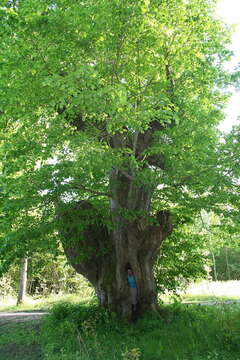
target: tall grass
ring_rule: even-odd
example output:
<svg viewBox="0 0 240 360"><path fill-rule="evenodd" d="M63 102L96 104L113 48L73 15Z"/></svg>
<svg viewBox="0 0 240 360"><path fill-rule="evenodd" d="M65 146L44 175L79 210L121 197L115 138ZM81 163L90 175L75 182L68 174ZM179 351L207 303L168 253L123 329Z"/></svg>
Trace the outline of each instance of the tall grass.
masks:
<svg viewBox="0 0 240 360"><path fill-rule="evenodd" d="M52 305L63 302L68 302L73 303L78 302L83 298L86 302L94 297L93 289L89 287L75 294L55 294L47 296L26 296L24 303L20 305L16 305L17 299L18 298L10 296L0 297L0 311L25 311L44 310L48 310Z"/></svg>
<svg viewBox="0 0 240 360"><path fill-rule="evenodd" d="M62 303L52 308L51 315L45 319L42 332L42 341L44 352L44 359L55 360L141 360L240 360L240 321L240 305L213 307L204 307L193 305L186 305L176 304L163 307L159 314L148 314L133 325L118 319L115 314L109 314L94 304L76 304Z"/></svg>
<svg viewBox="0 0 240 360"><path fill-rule="evenodd" d="M240 304L225 305L220 303L216 306L202 306L176 303L169 305L162 305L161 311L157 314L148 314L133 324L125 322L118 318L116 314L110 314L99 308L97 304L89 294L51 296L45 299L33 299L29 298L27 304L16 308L14 304L10 306L6 303L2 303L2 310L27 310L42 309L47 310L51 313L43 320L40 336L38 331L34 326L28 329L31 323L19 324L10 324L8 334L6 324L0 333L0 348L3 347L2 354L0 350L0 359L16 359L5 356L7 352L11 355L16 347L19 357L15 358L20 360L31 359L39 359L37 352L42 347L41 359L46 360L240 360ZM210 297L217 295L225 296L229 294L236 295L240 288L240 282L201 284L193 285L187 295L193 298ZM34 351L29 357L23 357L29 345ZM214 286L214 294L208 291ZM220 288L222 293L215 291ZM24 331L25 327L30 332ZM232 288L232 292L226 291ZM81 297L85 300L80 302Z"/></svg>

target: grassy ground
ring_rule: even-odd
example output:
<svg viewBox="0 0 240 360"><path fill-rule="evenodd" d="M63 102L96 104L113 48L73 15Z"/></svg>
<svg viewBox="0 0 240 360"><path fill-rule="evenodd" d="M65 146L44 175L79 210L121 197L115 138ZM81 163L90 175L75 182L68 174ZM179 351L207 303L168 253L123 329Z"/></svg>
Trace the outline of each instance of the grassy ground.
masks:
<svg viewBox="0 0 240 360"><path fill-rule="evenodd" d="M50 316L44 320L42 335L43 353L46 359L53 360L130 360L158 360L162 359L167 360L240 360L240 325L239 321L240 315L240 305L211 307L203 307L195 305L189 305L175 304L164 306L159 314L148 314L134 324L126 323L99 309L94 305L61 303L53 308Z"/></svg>
<svg viewBox="0 0 240 360"><path fill-rule="evenodd" d="M175 304L164 306L159 314L148 314L136 323L130 324L119 320L115 315L111 315L100 309L93 303L79 303L61 302L51 308L51 313L43 319L42 324L37 321L33 322L9 323L0 327L0 360L118 360L234 360L240 360L240 305L225 305L214 307L205 307L194 305Z"/></svg>
<svg viewBox="0 0 240 360"><path fill-rule="evenodd" d="M191 284L186 290L185 294L181 294L183 299L197 299L195 300L201 299L228 300L226 299L233 300L240 299L240 281L232 280L234 281L217 281L211 282L207 281L203 281Z"/></svg>
<svg viewBox="0 0 240 360"><path fill-rule="evenodd" d="M41 359L41 343L39 337L41 330L41 323L35 320L34 322L30 321L26 322L9 323L1 324L0 329L0 360L36 360Z"/></svg>
<svg viewBox="0 0 240 360"><path fill-rule="evenodd" d="M52 297L42 300L38 299L20 307L20 310L36 310L42 309L51 312L40 323L38 320L18 323L6 323L0 326L0 360L150 360L240 360L240 304L227 305L223 304L217 306L202 306L176 303L162 306L160 314L148 314L133 325L119 320L115 314L110 315L97 307L93 300L88 299L80 302L77 296L67 296L65 297ZM14 305L1 303L1 310L19 310ZM192 294L191 300L199 298L199 294ZM220 300L214 296L214 300ZM213 296L206 294L202 296Z"/></svg>
<svg viewBox="0 0 240 360"><path fill-rule="evenodd" d="M79 299L83 298L79 295L72 295L66 294L64 295L53 295L46 297L27 297L25 303L17 306L16 303L16 298L11 297L7 298L0 299L0 312L3 311L3 312L8 311L47 311L54 305L58 303L65 302L74 303L79 302Z"/></svg>

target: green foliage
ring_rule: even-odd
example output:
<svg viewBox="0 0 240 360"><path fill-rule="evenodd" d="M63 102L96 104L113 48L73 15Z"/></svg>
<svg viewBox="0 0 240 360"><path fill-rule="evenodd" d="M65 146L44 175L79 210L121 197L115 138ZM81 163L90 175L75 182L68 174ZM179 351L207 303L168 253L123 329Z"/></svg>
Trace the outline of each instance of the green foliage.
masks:
<svg viewBox="0 0 240 360"><path fill-rule="evenodd" d="M231 196L231 206L232 218L225 218L223 213L219 212L218 215L212 212L208 213L202 210L201 215L196 224L196 230L206 239L205 244L205 249L208 254L209 264L212 268L211 275L214 280L239 280L239 245L238 224L233 220L236 216L238 205L236 201L237 199L237 195L236 193ZM223 207L222 211L224 211Z"/></svg>
<svg viewBox="0 0 240 360"><path fill-rule="evenodd" d="M232 248L225 247L221 248L215 248L214 251L215 260L215 264L217 279L221 281L228 280L240 280L240 249L238 248ZM213 272L212 270L212 275L214 276Z"/></svg>
<svg viewBox="0 0 240 360"><path fill-rule="evenodd" d="M0 278L0 298L8 296L12 296L15 295L14 286L12 277L8 274L6 274Z"/></svg>
<svg viewBox="0 0 240 360"><path fill-rule="evenodd" d="M57 258L53 258L52 254L46 254L43 256L40 254L35 254L34 258L31 259L29 264L28 283L28 293L32 295L36 294L43 295L62 293L66 293L70 294L73 293L82 293L87 292L91 295L92 289L90 284L69 265L66 262L66 258L62 255Z"/></svg>
<svg viewBox="0 0 240 360"><path fill-rule="evenodd" d="M159 293L172 292L176 293L177 290L183 289L192 281L198 279L207 277L207 266L209 262L207 254L207 246L205 237L199 233L195 223L181 226L174 230L173 234L165 240L162 246L160 255L155 265L155 276Z"/></svg>
<svg viewBox="0 0 240 360"><path fill-rule="evenodd" d="M61 294L66 293L70 294L74 293L84 297L87 295L91 297L93 290L89 282L80 275L76 273L72 267L66 263L66 259L63 255L56 258L51 253L47 254L42 254L36 253L28 262L27 294L30 295L46 296L50 294ZM0 296L12 296L17 293L19 285L19 276L20 266L18 264L11 266L7 273L0 278Z"/></svg>
<svg viewBox="0 0 240 360"><path fill-rule="evenodd" d="M229 30L214 15L215 0L132 1L106 0L99 1L85 0L81 2L66 0L57 0L53 3L48 0L20 0L17 6L4 6L0 7L1 35L0 53L1 139L0 252L2 271L6 270L12 262L16 262L28 251L29 257L38 252L57 254L59 247L58 220L56 216L56 209L72 202L89 200L104 216L104 220L108 228L112 228L109 206L111 175L114 171L130 174L134 177L134 185L148 189L153 195L152 208L149 213L140 214L146 218L160 210L172 210L176 217L192 217L204 207L218 211L238 222L236 214L239 204L237 197L238 158L232 155L239 142L238 132L227 138L224 144L219 143L219 135L216 126L223 117L222 111L228 96L222 89L232 80L222 66L230 56L227 46L230 36ZM189 277L202 272L197 251L197 236L189 236L192 250L183 275ZM138 155L136 151L136 139L151 129L152 123L157 123L161 131L154 131L153 142ZM185 245L182 234L171 239L179 239L179 248L169 242L166 246L173 255L173 249L182 255ZM86 223L74 221L71 225L81 229ZM92 223L95 212L87 220ZM172 289L176 280L170 280ZM126 216L135 216L128 211ZM181 256L177 268L181 267ZM114 139L118 145L112 146Z"/></svg>

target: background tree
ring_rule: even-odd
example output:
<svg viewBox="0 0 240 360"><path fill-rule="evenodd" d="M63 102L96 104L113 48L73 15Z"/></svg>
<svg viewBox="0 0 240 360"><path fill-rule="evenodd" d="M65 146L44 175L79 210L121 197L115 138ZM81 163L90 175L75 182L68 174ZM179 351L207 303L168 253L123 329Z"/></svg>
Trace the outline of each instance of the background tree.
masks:
<svg viewBox="0 0 240 360"><path fill-rule="evenodd" d="M157 260L154 269L158 292L162 294L166 292L168 293L177 294L179 290L185 290L188 285L193 281L196 280L209 278L210 262L208 256L208 244L204 235L200 233L197 222L195 221L181 226L176 226L171 236L166 239L163 244L160 255Z"/></svg>
<svg viewBox="0 0 240 360"><path fill-rule="evenodd" d="M141 310L158 309L153 267L164 239L171 234L173 225L186 221L202 208L213 209L228 198L224 195L216 196L221 191L232 187L231 177L225 176L225 157L220 156L221 146L216 126L223 117L222 109L227 98L221 89L230 79L221 65L230 57L225 45L229 40L228 31L214 16L215 0L183 0L101 1L85 0L80 3L65 0L47 1L26 0L19 2L16 8L1 8L1 81L2 113L1 117L3 170L2 180L4 189L1 200L3 237L2 256L7 261L27 250L31 253L42 248L55 250L60 238L66 254L73 267L93 284L104 306L129 318L131 310L126 277L126 266L131 264L137 281Z"/></svg>
<svg viewBox="0 0 240 360"><path fill-rule="evenodd" d="M20 273L19 280L19 288L18 292L17 305L24 303L26 297L27 283L28 264L28 259L26 256L21 259Z"/></svg>
<svg viewBox="0 0 240 360"><path fill-rule="evenodd" d="M209 252L209 256L212 260L211 273L213 280L238 280L240 271L239 260L239 236L238 229L231 219L229 219L217 216L212 213L207 214L207 213L202 211L201 217L202 223L202 228L200 232L207 237L206 248ZM231 211L234 212L234 208L231 208Z"/></svg>
<svg viewBox="0 0 240 360"><path fill-rule="evenodd" d="M215 264L217 276L218 281L236 280L240 280L240 252L239 245L235 247L226 247L216 248L215 251ZM239 243L239 237L238 239L238 245Z"/></svg>
<svg viewBox="0 0 240 360"><path fill-rule="evenodd" d="M31 296L45 296L59 294L57 295L66 294L77 294L84 297L90 297L93 293L93 289L89 282L84 279L81 275L77 274L71 265L66 263L66 258L63 254L56 257L56 256L50 253L34 253L28 261L28 271L27 278L26 295ZM20 287L19 284L19 278L20 268L19 263L16 258L14 263L10 266L8 271L0 275L0 297L14 297L18 295Z"/></svg>

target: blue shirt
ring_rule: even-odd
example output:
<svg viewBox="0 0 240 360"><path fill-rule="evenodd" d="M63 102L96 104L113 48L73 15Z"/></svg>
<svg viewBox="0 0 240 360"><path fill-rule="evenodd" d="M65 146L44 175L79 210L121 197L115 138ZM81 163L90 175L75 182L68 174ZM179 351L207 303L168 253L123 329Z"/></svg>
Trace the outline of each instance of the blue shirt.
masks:
<svg viewBox="0 0 240 360"><path fill-rule="evenodd" d="M134 276L130 275L128 275L127 278L129 287L132 288L136 288L137 286Z"/></svg>

